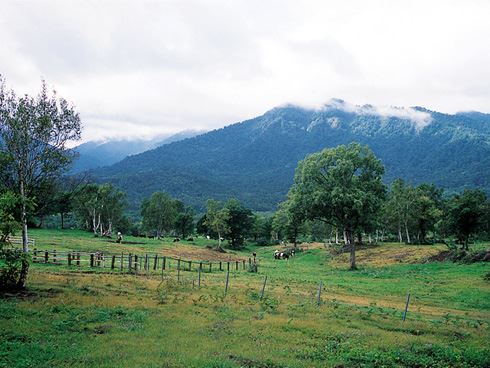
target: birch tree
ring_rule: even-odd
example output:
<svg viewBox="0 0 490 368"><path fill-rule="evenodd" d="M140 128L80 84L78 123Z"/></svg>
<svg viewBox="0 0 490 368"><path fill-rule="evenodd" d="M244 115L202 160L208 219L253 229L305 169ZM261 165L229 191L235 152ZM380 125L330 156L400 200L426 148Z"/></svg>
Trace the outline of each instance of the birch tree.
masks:
<svg viewBox="0 0 490 368"><path fill-rule="evenodd" d="M28 202L37 187L55 179L67 168L71 161L73 154L67 148L67 142L79 140L81 136L81 125L79 116L74 107L64 99L58 97L55 91L49 94L45 81L42 82L41 90L35 98L27 95L18 98L12 90L7 90L4 79L0 75L0 147L6 169L2 170L2 178L19 197L20 201L22 236L22 247L24 252L28 252ZM28 266L21 270L21 284L25 285L28 270Z"/></svg>

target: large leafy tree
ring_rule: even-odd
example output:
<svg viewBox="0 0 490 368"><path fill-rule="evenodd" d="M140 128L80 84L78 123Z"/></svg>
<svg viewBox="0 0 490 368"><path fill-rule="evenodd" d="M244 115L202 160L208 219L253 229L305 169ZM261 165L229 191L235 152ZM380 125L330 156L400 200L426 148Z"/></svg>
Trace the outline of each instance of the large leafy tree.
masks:
<svg viewBox="0 0 490 368"><path fill-rule="evenodd" d="M166 193L162 192L156 192L151 195L151 197L143 200L141 207L141 214L143 218L142 224L143 230L155 233L158 238L174 229L175 224L180 208L182 204Z"/></svg>
<svg viewBox="0 0 490 368"><path fill-rule="evenodd" d="M0 150L2 154L2 163L1 180L13 191L19 196L21 213L20 217L22 228L22 243L24 252L28 252L28 203L36 189L57 178L70 164L72 157L71 151L67 149L67 142L79 140L81 136L81 125L79 116L74 107L64 99L57 96L55 92L49 93L45 82L43 81L40 93L35 97L26 95L19 97L11 90L7 90L4 79L0 76ZM20 273L22 287L27 277L28 267L24 267Z"/></svg>
<svg viewBox="0 0 490 368"><path fill-rule="evenodd" d="M227 201L224 207L224 209L228 211L229 217L227 221L229 230L227 236L229 240L230 247L233 249L237 249L243 246L245 237L250 234L254 223L254 216L251 210L245 207L236 199L232 198Z"/></svg>
<svg viewBox="0 0 490 368"><path fill-rule="evenodd" d="M327 149L309 156L299 163L296 172L291 194L304 212L305 218L312 220L321 220L344 231L347 242L350 246L350 263L351 269L356 269L355 248L353 234L357 231L362 231L364 226L376 217L381 208L385 194L385 187L382 181L384 167L369 148L353 142L348 146L342 145L332 149Z"/></svg>
<svg viewBox="0 0 490 368"><path fill-rule="evenodd" d="M484 225L486 212L488 207L488 199L485 193L480 190L472 190L466 189L463 193L454 196L450 199L448 204L449 212L449 226L452 231L463 244L463 248L467 251L470 236L481 229Z"/></svg>
<svg viewBox="0 0 490 368"><path fill-rule="evenodd" d="M185 238L194 231L194 216L195 216L193 208L182 204L179 209L175 222L175 228L179 235L183 238Z"/></svg>

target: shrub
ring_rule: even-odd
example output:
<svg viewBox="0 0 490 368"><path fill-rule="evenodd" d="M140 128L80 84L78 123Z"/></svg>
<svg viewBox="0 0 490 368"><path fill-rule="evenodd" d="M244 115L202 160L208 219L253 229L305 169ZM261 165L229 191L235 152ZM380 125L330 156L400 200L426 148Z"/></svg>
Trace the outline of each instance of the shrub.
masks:
<svg viewBox="0 0 490 368"><path fill-rule="evenodd" d="M5 242L0 245L0 290L11 290L19 288L20 286L21 271L23 267L28 268L30 262L30 258L29 254L19 249L13 247L8 243Z"/></svg>

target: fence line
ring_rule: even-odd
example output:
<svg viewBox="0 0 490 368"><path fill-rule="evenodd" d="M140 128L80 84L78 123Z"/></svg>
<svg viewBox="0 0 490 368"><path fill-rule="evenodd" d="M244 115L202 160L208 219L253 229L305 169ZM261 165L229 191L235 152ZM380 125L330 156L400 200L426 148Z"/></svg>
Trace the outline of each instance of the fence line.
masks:
<svg viewBox="0 0 490 368"><path fill-rule="evenodd" d="M72 250L73 251L40 250L36 248L32 250L32 257L33 263L40 263L45 264L108 269L116 271L132 273L137 274L142 272L148 275L153 272L158 272L170 269L172 260L179 274L182 271L188 271L199 270L202 272L224 271L223 263L226 263L226 270L234 269L235 271L242 270L248 270L252 265L252 259L248 258L248 265L246 259L225 261L200 260L186 259L156 254L144 254L100 252L87 252Z"/></svg>

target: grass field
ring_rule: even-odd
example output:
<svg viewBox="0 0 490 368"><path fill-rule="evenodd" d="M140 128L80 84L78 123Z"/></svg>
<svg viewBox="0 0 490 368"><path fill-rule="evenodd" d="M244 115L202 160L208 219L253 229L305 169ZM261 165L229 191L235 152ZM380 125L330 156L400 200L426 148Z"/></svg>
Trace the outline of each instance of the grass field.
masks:
<svg viewBox="0 0 490 368"><path fill-rule="evenodd" d="M390 244L358 251L359 271L348 271L346 255L334 257L319 243L287 262L273 260L274 247L251 247L241 252L221 254L205 247L213 242L202 238L182 243L126 237L127 244L116 244L84 232L36 230L31 233L37 247L45 249L153 253L200 259L248 258L253 251L258 252L259 273L231 272L228 294L224 294L226 272L204 273L200 290L196 285L197 272L182 272L183 278L177 282L175 269L166 270L163 281L159 274L148 277L38 264L32 266L29 278L29 290L21 295L4 295L0 302L0 367L288 367L490 367L490 283L482 277L490 271L488 262L466 265L448 262L424 263L424 259L443 250L445 246L409 246ZM402 315L408 291L411 297L407 320L402 323ZM264 299L259 298L265 274L268 278ZM322 281L321 305L317 306L318 283Z"/></svg>

